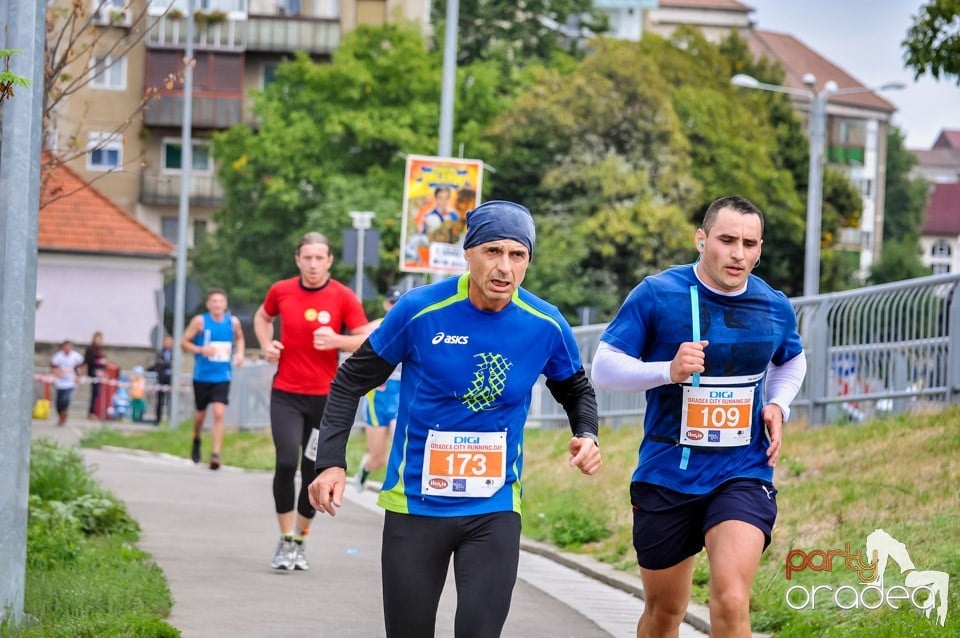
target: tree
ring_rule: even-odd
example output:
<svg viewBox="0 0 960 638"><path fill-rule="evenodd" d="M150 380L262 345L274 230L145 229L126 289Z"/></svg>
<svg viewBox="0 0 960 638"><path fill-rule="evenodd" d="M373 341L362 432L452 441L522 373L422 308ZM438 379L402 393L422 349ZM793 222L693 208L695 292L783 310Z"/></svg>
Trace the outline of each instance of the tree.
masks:
<svg viewBox="0 0 960 638"><path fill-rule="evenodd" d="M489 130L499 150L493 197L516 198L528 204L537 219L541 246L528 274L529 287L545 294L571 318L580 306L597 307L600 317L610 317L627 292L645 275L691 256L693 230L684 213L698 199L698 186L689 176L688 148L669 100L670 90L655 68L632 44L600 38L593 43L593 52L570 73L546 71Z"/></svg>
<svg viewBox="0 0 960 638"><path fill-rule="evenodd" d="M917 277L930 274L929 269L922 265L919 242L922 225L922 216L929 197L929 185L924 179L911 179L908 174L918 160L905 146L904 135L897 127L891 125L887 140L886 183L886 200L883 236L883 247L880 260L872 266L869 283L877 284Z"/></svg>
<svg viewBox="0 0 960 638"><path fill-rule="evenodd" d="M16 49L0 49L0 58L3 62L3 69L0 73L0 108L2 108L2 103L8 99L14 96L14 87L19 87L24 88L30 86L30 80L9 70L9 65L10 59L13 55L22 54L22 50Z"/></svg>
<svg viewBox="0 0 960 638"><path fill-rule="evenodd" d="M923 212L926 207L929 196L929 184L922 178L913 179L908 176L917 162L916 156L905 147L905 135L898 127L891 125L887 137L887 150L885 191L886 195L883 234L883 241L908 238L919 239Z"/></svg>
<svg viewBox="0 0 960 638"><path fill-rule="evenodd" d="M929 0L925 5L921 6L901 45L904 50L904 62L907 67L913 69L916 80L926 72L936 79L942 75L946 77L951 76L960 85L960 2L956 0Z"/></svg>
<svg viewBox="0 0 960 638"><path fill-rule="evenodd" d="M570 53L581 52L578 46L583 34L603 33L608 29L605 15L593 9L593 0L527 0L521 3L514 0L473 0L459 3L458 63L467 64L482 60L499 60L509 65L520 65L533 60L548 62L559 51L565 48ZM436 25L434 50L443 50L447 4L446 0L439 0L431 5L431 22Z"/></svg>
<svg viewBox="0 0 960 638"><path fill-rule="evenodd" d="M227 199L214 218L219 231L192 252L193 276L203 285L216 283L229 289L235 302L259 303L270 281L293 274L293 248L298 236L309 229L324 232L332 242L335 254L340 254L341 230L351 226L349 210L375 211L374 226L381 230L381 265L373 277L380 290L394 282L398 260L400 206L403 194L404 155L411 153L432 154L437 146L441 67L439 55L429 51L417 25L393 23L378 27L359 27L346 36L329 64L317 64L304 55L279 65L275 81L254 99L258 129L241 124L215 137L214 150ZM493 64L480 63L459 68L458 118L454 136L470 157L488 157L493 148L480 137L485 125L502 107L501 77ZM352 275L353 269L335 261L334 275L344 280Z"/></svg>

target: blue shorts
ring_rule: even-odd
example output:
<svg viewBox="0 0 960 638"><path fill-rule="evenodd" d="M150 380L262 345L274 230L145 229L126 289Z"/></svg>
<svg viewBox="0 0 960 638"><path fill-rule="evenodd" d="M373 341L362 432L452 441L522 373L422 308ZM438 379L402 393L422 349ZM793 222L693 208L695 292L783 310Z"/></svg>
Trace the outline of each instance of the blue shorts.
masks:
<svg viewBox="0 0 960 638"><path fill-rule="evenodd" d="M383 385L367 393L362 402L364 424L375 427L389 427L395 423L399 408L400 380L390 379Z"/></svg>
<svg viewBox="0 0 960 638"><path fill-rule="evenodd" d="M699 495L684 494L661 486L642 482L632 482L630 489L634 518L633 537L639 565L646 569L663 569L674 566L703 550L706 532L715 525L728 520L744 521L760 529L764 535L764 550L769 545L773 525L777 516L776 489L769 482L746 478L727 481L707 494Z"/></svg>

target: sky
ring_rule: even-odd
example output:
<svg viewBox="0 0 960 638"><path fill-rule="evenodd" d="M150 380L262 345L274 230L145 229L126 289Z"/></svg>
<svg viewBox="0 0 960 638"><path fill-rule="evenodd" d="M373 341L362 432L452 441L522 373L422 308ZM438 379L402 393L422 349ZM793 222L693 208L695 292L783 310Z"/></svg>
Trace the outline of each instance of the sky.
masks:
<svg viewBox="0 0 960 638"><path fill-rule="evenodd" d="M960 84L951 78L935 80L927 73L915 82L913 72L904 68L901 42L905 37L914 17L925 3L921 0L740 0L756 10L750 15L759 29L791 34L866 86L877 86L890 82L903 82L906 89L879 93L898 108L892 120L904 133L907 147L911 149L928 149L943 128L960 129Z"/></svg>

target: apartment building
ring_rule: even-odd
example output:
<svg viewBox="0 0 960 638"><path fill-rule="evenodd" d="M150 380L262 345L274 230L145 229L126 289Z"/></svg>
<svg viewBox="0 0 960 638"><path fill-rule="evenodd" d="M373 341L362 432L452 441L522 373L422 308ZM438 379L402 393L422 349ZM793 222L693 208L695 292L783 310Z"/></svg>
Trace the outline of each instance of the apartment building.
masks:
<svg viewBox="0 0 960 638"><path fill-rule="evenodd" d="M924 215L920 238L922 263L930 267L933 274L942 274L960 272L960 130L948 129L941 131L931 148L927 150L913 150L918 162L911 173L911 177L920 177L930 182L930 195Z"/></svg>
<svg viewBox="0 0 960 638"><path fill-rule="evenodd" d="M73 64L69 75L90 74L93 80L59 106L54 113L55 129L48 134L48 147L63 158L86 149L68 163L71 169L144 225L175 244L182 174L182 126L184 107L182 68L187 36L187 0L87 0L94 27L85 38L93 42L90 56ZM302 50L318 61L329 60L344 34L360 24L380 24L396 19L427 22L428 3L421 0L194 0L194 54L191 139L192 167L190 173L188 246L212 228L212 216L224 198L216 179L211 140L215 132L252 120L251 89L261 89L270 82L280 61ZM68 0L54 0L53 5L68 7ZM54 25L49 38L57 38L61 32Z"/></svg>

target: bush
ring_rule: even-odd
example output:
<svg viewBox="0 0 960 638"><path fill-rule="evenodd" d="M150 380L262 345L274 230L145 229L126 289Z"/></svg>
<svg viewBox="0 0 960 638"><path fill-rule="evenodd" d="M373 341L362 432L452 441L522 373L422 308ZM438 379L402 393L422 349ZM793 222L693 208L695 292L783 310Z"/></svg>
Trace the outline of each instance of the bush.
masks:
<svg viewBox="0 0 960 638"><path fill-rule="evenodd" d="M570 511L562 514L553 520L550 530L550 538L553 543L561 548L576 545L580 545L598 541L610 536L610 532L598 518L579 511Z"/></svg>

